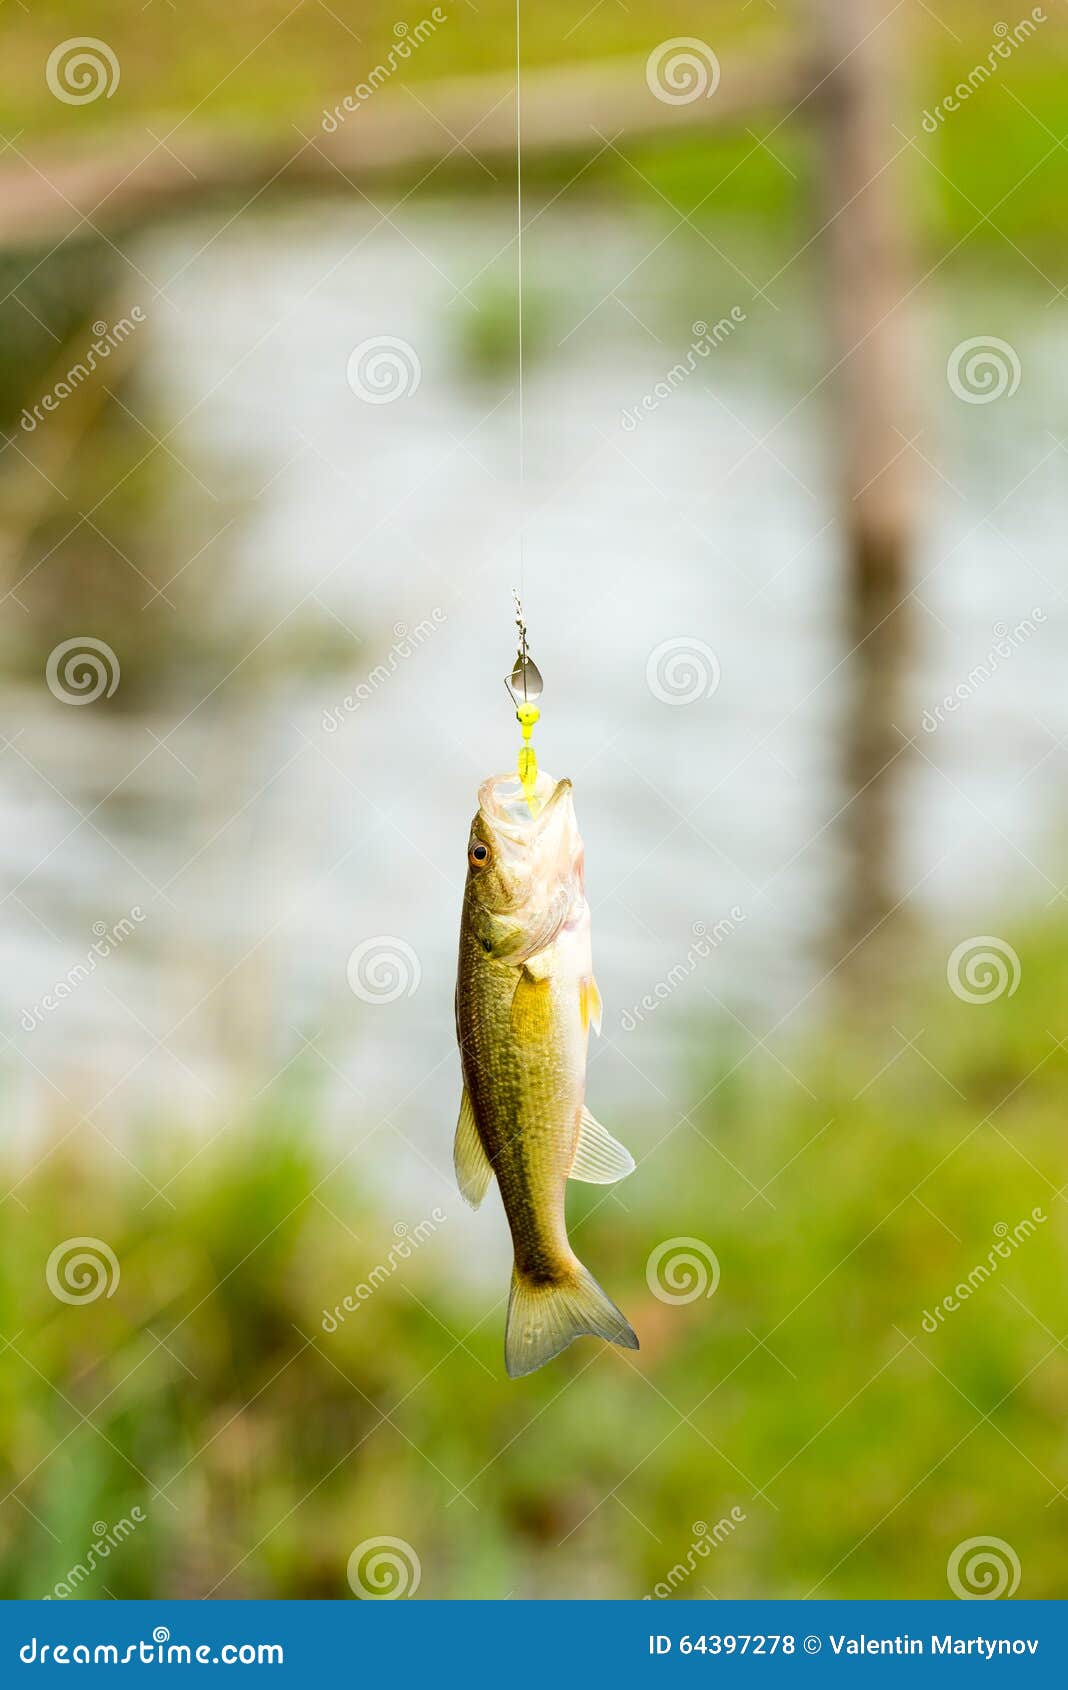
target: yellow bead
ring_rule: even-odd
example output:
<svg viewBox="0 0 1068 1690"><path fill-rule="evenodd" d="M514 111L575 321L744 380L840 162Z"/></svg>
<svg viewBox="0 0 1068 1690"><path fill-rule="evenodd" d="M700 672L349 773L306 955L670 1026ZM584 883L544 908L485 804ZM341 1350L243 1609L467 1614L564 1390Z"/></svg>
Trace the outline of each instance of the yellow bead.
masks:
<svg viewBox="0 0 1068 1690"><path fill-rule="evenodd" d="M534 726L540 718L540 712L537 706L527 703L520 706L517 710L516 715L522 729L524 740L529 740Z"/></svg>

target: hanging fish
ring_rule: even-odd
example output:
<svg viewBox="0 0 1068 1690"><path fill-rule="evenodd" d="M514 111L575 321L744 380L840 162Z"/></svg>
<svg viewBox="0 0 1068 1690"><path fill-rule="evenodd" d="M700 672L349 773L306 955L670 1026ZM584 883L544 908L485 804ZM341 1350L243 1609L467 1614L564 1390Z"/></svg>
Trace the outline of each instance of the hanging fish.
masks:
<svg viewBox="0 0 1068 1690"><path fill-rule="evenodd" d="M511 1378L534 1371L583 1334L593 1334L629 1349L638 1349L636 1333L572 1251L566 1230L565 1193L568 1178L604 1184L623 1178L636 1166L630 1155L584 1106L589 1027L601 1028L601 1003L592 971L590 910L584 894L583 849L574 814L571 783L540 773L524 780L513 773L484 782L470 833L459 953L456 1016L464 1083L454 1156L458 1184L465 1200L477 1209L495 1175L513 1238L514 1261L505 1340L506 1369Z"/></svg>

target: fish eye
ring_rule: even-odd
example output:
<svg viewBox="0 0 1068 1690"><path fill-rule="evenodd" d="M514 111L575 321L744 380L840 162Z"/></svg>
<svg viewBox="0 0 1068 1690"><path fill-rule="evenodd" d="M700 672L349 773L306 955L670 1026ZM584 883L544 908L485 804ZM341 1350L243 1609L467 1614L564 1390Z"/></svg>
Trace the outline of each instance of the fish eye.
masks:
<svg viewBox="0 0 1068 1690"><path fill-rule="evenodd" d="M469 850L469 861L473 867L480 867L487 861L489 854L487 846L481 842L475 842Z"/></svg>

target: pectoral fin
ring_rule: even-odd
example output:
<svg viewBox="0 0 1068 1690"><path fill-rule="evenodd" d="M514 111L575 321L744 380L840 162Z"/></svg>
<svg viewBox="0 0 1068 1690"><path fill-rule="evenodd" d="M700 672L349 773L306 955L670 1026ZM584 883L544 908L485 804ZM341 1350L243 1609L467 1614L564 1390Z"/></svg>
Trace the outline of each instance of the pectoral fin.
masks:
<svg viewBox="0 0 1068 1690"><path fill-rule="evenodd" d="M469 1093L465 1085L464 1089L454 1143L454 1166L459 1188L464 1199L472 1208L479 1208L493 1176L493 1171L478 1134L474 1113Z"/></svg>
<svg viewBox="0 0 1068 1690"><path fill-rule="evenodd" d="M580 983L580 1011L584 1031L592 1024L597 1034L601 1033L603 1005L595 979L591 976Z"/></svg>
<svg viewBox="0 0 1068 1690"><path fill-rule="evenodd" d="M577 1146L569 1177L589 1183L610 1184L624 1178L634 1170L636 1164L630 1154L593 1116L587 1108L583 1107Z"/></svg>
<svg viewBox="0 0 1068 1690"><path fill-rule="evenodd" d="M532 1043L547 1037L551 1031L552 1005L552 983L548 976L537 978L524 966L517 983L510 1012L511 1026L516 1039L522 1043Z"/></svg>
<svg viewBox="0 0 1068 1690"><path fill-rule="evenodd" d="M549 947L527 958L523 965L525 975L530 979L537 981L545 980L552 971L554 960L554 949Z"/></svg>

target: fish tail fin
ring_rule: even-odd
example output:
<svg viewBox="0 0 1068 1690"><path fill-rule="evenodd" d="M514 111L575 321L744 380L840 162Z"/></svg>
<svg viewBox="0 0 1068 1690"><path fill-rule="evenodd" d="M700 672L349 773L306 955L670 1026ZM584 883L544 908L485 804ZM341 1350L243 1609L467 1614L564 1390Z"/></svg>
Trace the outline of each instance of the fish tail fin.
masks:
<svg viewBox="0 0 1068 1690"><path fill-rule="evenodd" d="M537 1281L514 1266L506 1325L505 1358L508 1375L515 1378L535 1371L584 1334L598 1336L621 1347L638 1350L638 1339L627 1320L581 1263L576 1259L550 1281Z"/></svg>

